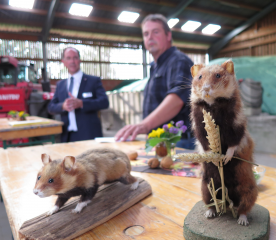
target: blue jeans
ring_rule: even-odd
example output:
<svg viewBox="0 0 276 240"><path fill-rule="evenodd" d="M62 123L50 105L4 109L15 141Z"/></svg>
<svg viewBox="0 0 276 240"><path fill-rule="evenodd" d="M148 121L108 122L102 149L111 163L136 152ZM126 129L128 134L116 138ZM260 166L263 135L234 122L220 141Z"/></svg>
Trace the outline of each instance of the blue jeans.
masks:
<svg viewBox="0 0 276 240"><path fill-rule="evenodd" d="M195 150L195 141L196 139L191 136L190 132L187 133L188 137L187 139L179 139L181 140L176 143L176 147L184 148L193 150L194 148Z"/></svg>

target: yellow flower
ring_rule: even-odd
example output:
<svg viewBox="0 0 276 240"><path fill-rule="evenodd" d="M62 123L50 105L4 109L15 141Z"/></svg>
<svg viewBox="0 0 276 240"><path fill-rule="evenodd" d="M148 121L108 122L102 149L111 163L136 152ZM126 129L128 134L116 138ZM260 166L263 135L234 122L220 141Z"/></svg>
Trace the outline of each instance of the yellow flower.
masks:
<svg viewBox="0 0 276 240"><path fill-rule="evenodd" d="M164 129L163 128L159 128L155 131L157 132L157 137L160 137L161 134L164 133Z"/></svg>
<svg viewBox="0 0 276 240"><path fill-rule="evenodd" d="M169 129L174 126L172 125L174 124L169 123L168 125L167 123L167 125Z"/></svg>
<svg viewBox="0 0 276 240"><path fill-rule="evenodd" d="M21 117L24 115L24 111L20 111L18 114L20 118Z"/></svg>
<svg viewBox="0 0 276 240"><path fill-rule="evenodd" d="M148 138L153 138L158 137L159 138L161 134L165 132L163 128L159 128L156 130L152 130L152 132L148 134Z"/></svg>
<svg viewBox="0 0 276 240"><path fill-rule="evenodd" d="M157 136L157 134L156 130L152 130L152 132L148 134L148 138L153 138Z"/></svg>

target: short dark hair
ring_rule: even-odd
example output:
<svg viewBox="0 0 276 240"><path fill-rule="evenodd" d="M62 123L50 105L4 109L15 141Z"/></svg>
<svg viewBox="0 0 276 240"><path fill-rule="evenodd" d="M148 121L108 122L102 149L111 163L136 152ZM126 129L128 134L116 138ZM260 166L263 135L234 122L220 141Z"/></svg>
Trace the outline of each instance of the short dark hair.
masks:
<svg viewBox="0 0 276 240"><path fill-rule="evenodd" d="M68 47L64 49L62 53L62 60L64 57L65 51L68 49L72 49L76 51L77 51L79 57L80 59L80 54L79 50L75 49L77 48L72 47Z"/></svg>
<svg viewBox="0 0 276 240"><path fill-rule="evenodd" d="M171 30L167 23L167 21L166 17L160 14L151 14L147 16L146 16L142 22L141 26L143 27L143 26L147 21L160 22L162 25L166 35L170 32L171 32Z"/></svg>

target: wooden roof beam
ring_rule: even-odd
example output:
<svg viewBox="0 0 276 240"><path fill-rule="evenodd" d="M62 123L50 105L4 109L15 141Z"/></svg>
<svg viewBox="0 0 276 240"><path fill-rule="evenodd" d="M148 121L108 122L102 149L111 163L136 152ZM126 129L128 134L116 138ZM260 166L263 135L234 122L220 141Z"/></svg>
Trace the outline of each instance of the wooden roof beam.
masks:
<svg viewBox="0 0 276 240"><path fill-rule="evenodd" d="M189 10L193 10L191 11L206 13L212 15L220 16L234 19L242 20L243 21L248 19L245 17L231 14L222 12L216 10L212 10L204 8L200 8L193 6L189 6L185 9Z"/></svg>
<svg viewBox="0 0 276 240"><path fill-rule="evenodd" d="M213 0L211 1L215 1L227 6L231 6L236 8L240 8L247 9L255 11L261 11L262 9L262 8L255 6L250 5L252 4L246 4L239 2L241 1L225 0Z"/></svg>
<svg viewBox="0 0 276 240"><path fill-rule="evenodd" d="M170 12L172 13L168 14L167 19L174 18L176 18L179 14L183 12L186 7L192 2L194 1L192 0L183 0Z"/></svg>
<svg viewBox="0 0 276 240"><path fill-rule="evenodd" d="M227 13L219 12L218 11L204 8L199 8L195 6L187 6L186 8L187 10L191 10L197 12L201 12L213 15L226 17L234 19L242 20L246 20L248 19L242 16L235 15ZM159 5L171 7L175 7L178 5L167 0L136 0L136 1Z"/></svg>

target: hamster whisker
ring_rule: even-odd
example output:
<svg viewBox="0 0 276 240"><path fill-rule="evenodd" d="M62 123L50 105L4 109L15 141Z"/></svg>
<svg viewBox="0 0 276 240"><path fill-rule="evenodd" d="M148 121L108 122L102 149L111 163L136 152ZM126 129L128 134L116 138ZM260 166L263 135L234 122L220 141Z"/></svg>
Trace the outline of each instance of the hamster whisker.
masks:
<svg viewBox="0 0 276 240"><path fill-rule="evenodd" d="M190 82L192 82L193 79L190 79L186 77L182 76L181 75L182 78L189 81Z"/></svg>
<svg viewBox="0 0 276 240"><path fill-rule="evenodd" d="M188 89L192 87L188 85L181 85L183 86L179 86L175 87L177 90L182 89Z"/></svg>

